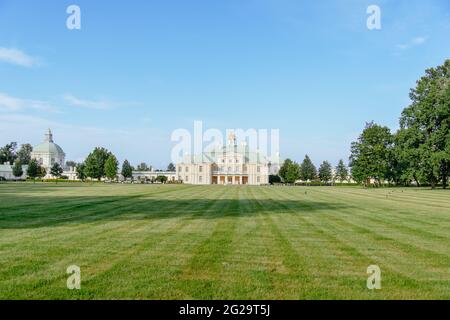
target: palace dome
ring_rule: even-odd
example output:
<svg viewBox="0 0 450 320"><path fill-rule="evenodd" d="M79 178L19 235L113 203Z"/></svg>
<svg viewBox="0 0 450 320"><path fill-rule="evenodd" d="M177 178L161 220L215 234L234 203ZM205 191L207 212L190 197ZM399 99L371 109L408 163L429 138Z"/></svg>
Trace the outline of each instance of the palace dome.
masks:
<svg viewBox="0 0 450 320"><path fill-rule="evenodd" d="M61 147L55 143L53 141L53 136L50 129L49 129L47 133L45 135L44 142L40 144L33 148L33 153L41 153L59 155L65 155L65 154Z"/></svg>

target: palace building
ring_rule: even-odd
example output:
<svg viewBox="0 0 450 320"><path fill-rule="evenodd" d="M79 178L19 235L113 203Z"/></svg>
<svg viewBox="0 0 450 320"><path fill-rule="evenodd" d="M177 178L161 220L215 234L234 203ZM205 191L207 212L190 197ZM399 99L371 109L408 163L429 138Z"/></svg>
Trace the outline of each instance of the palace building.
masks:
<svg viewBox="0 0 450 320"><path fill-rule="evenodd" d="M234 185L261 185L269 183L269 175L275 168L268 159L256 151L251 151L246 144L237 145L235 136L231 134L228 139L228 144L225 146L218 146L214 150L197 155L186 155L181 163L177 164L176 169L177 179L187 184L211 184Z"/></svg>
<svg viewBox="0 0 450 320"><path fill-rule="evenodd" d="M44 134L44 141L40 144L33 148L31 155L31 159L36 159L36 161L48 171L56 162L63 168L65 167L65 154L61 147L55 143L54 143L53 139L53 135L50 129Z"/></svg>
<svg viewBox="0 0 450 320"><path fill-rule="evenodd" d="M76 180L77 178L75 168L68 168L65 164L65 154L61 147L53 141L53 134L49 128L44 135L44 141L40 144L34 147L31 153L31 159L35 159L41 167L42 166L46 171L47 173L43 178L47 179L54 178L50 173L51 167L57 162L64 170L61 176L66 176L70 180ZM14 180L19 179L23 180L27 178L27 171L28 165L22 165L23 176L19 177L15 177L13 174L12 165L8 163L0 164L0 176L7 180Z"/></svg>

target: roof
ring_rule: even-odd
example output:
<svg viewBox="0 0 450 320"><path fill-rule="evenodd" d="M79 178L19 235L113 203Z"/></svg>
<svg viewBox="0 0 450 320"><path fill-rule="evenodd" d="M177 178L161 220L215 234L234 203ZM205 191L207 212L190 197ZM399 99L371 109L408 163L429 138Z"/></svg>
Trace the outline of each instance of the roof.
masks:
<svg viewBox="0 0 450 320"><path fill-rule="evenodd" d="M55 143L53 141L53 137L52 133L50 129L46 132L44 139L44 142L33 148L33 153L46 153L60 155L65 155L65 154L61 147Z"/></svg>
<svg viewBox="0 0 450 320"><path fill-rule="evenodd" d="M48 142L44 142L33 148L33 152L36 153L48 153L55 154L64 155L64 152L60 146L52 142L50 142L46 141Z"/></svg>
<svg viewBox="0 0 450 320"><path fill-rule="evenodd" d="M184 155L182 163L218 163L218 158L224 155L230 156L232 154L236 154L243 155L246 163L266 163L270 162L267 157L263 155L258 151L251 151L247 145L240 145L242 146L234 145L230 145L226 146L217 146L214 150L195 155Z"/></svg>

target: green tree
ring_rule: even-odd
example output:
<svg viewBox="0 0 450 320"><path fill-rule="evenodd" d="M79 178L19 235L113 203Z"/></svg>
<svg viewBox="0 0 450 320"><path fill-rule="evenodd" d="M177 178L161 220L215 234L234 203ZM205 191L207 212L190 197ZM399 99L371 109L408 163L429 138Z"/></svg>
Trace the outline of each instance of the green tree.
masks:
<svg viewBox="0 0 450 320"><path fill-rule="evenodd" d="M144 162L140 163L137 167L137 171L151 171L151 166L149 166Z"/></svg>
<svg viewBox="0 0 450 320"><path fill-rule="evenodd" d="M65 166L68 168L76 168L77 164L75 161L66 161Z"/></svg>
<svg viewBox="0 0 450 320"><path fill-rule="evenodd" d="M401 158L405 163L412 160L408 170L405 176L430 183L433 189L439 181L442 181L444 189L446 188L449 176L450 154L448 145L450 144L450 60L446 60L444 64L440 66L426 70L425 74L421 79L417 81L416 87L412 89L410 93L411 105L404 109L400 118L399 145L401 152Z"/></svg>
<svg viewBox="0 0 450 320"><path fill-rule="evenodd" d="M52 176L56 178L60 178L63 172L63 170L59 163L55 162L50 169L50 173Z"/></svg>
<svg viewBox="0 0 450 320"><path fill-rule="evenodd" d="M389 128L380 126L372 122L367 124L357 141L352 143L351 148L350 164L353 178L358 182L363 182L367 185L371 178L375 180L379 187L383 181L390 178L392 175L390 168L390 163L393 146L393 139Z"/></svg>
<svg viewBox="0 0 450 320"><path fill-rule="evenodd" d="M0 148L0 164L8 163L12 166L17 157L16 153L17 143L15 142L11 142L10 144L6 144L4 147Z"/></svg>
<svg viewBox="0 0 450 320"><path fill-rule="evenodd" d="M76 174L78 179L82 181L84 181L86 178L85 170L85 166L84 162L76 165Z"/></svg>
<svg viewBox="0 0 450 320"><path fill-rule="evenodd" d="M31 159L31 153L33 150L33 146L32 148L31 144L23 144L20 149L17 153L17 157L20 162L24 165L28 165Z"/></svg>
<svg viewBox="0 0 450 320"><path fill-rule="evenodd" d="M281 183L282 181L282 180L280 176L278 175L269 175L269 184L274 185L272 184Z"/></svg>
<svg viewBox="0 0 450 320"><path fill-rule="evenodd" d="M171 172L175 172L176 170L176 168L174 164L172 163L171 162L168 166L167 171Z"/></svg>
<svg viewBox="0 0 450 320"><path fill-rule="evenodd" d="M32 178L33 180L37 178L40 173L40 167L38 163L35 159L31 159L28 165L27 172L28 177Z"/></svg>
<svg viewBox="0 0 450 320"><path fill-rule="evenodd" d="M133 169L128 160L126 160L123 162L121 174L125 179L132 178Z"/></svg>
<svg viewBox="0 0 450 320"><path fill-rule="evenodd" d="M22 177L23 173L24 173L23 171L21 162L18 160L16 160L12 169L12 171L13 175L17 178Z"/></svg>
<svg viewBox="0 0 450 320"><path fill-rule="evenodd" d="M163 175L160 175L156 177L156 181L164 184L166 183L168 179L167 177Z"/></svg>
<svg viewBox="0 0 450 320"><path fill-rule="evenodd" d="M85 165L84 172L86 176L100 181L105 175L105 164L107 160L111 154L107 149L103 148L97 147L88 156L85 161Z"/></svg>
<svg viewBox="0 0 450 320"><path fill-rule="evenodd" d="M320 181L326 183L332 180L333 177L332 172L332 168L331 164L327 161L324 161L320 166L318 172L318 176Z"/></svg>
<svg viewBox="0 0 450 320"><path fill-rule="evenodd" d="M300 167L300 179L306 182L315 180L317 177L317 170L308 155L306 155Z"/></svg>
<svg viewBox="0 0 450 320"><path fill-rule="evenodd" d="M37 177L42 179L43 178L47 175L47 171L44 167L39 165L38 168L38 173Z"/></svg>
<svg viewBox="0 0 450 320"><path fill-rule="evenodd" d="M298 164L294 162L290 159L286 159L283 163L279 171L279 174L281 178L282 178L284 183L295 183L295 181L299 179L300 173L300 169Z"/></svg>
<svg viewBox="0 0 450 320"><path fill-rule="evenodd" d="M114 155L111 154L108 158L105 164L105 173L107 178L111 180L116 180L117 176L119 163L117 159Z"/></svg>
<svg viewBox="0 0 450 320"><path fill-rule="evenodd" d="M335 175L335 179L339 180L341 184L344 180L345 182L348 178L348 170L342 159L341 159L336 167Z"/></svg>

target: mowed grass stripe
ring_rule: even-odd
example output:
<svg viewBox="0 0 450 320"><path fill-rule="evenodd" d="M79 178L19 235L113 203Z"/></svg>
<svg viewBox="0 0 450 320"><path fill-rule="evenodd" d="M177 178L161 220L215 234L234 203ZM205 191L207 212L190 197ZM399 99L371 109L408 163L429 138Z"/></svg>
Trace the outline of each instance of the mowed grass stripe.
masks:
<svg viewBox="0 0 450 320"><path fill-rule="evenodd" d="M46 205L46 210L29 213L21 211L20 208L8 207L0 208L0 224L2 228L13 228L19 225L21 228L30 227L37 227L42 226L46 227L56 222L63 223L72 219L78 219L81 217L78 210L83 210L83 216L87 218L98 219L100 207L107 209L103 212L110 212L111 205L117 204L123 206L123 203L127 201L133 203L133 200L153 194L160 194L170 192L177 192L178 190L174 188L169 190L158 188L153 190L149 189L144 192L140 192L131 194L112 194L114 195L103 194L99 197L86 196L82 197L64 197L61 200L58 196L49 198L45 197L44 204L39 202L39 205ZM21 199L14 197L14 203L20 202ZM90 217L91 212L95 212L96 216ZM38 200L43 197L37 197Z"/></svg>
<svg viewBox="0 0 450 320"><path fill-rule="evenodd" d="M0 298L131 299L278 299L387 299L450 298L449 249L445 244L450 237L450 199L448 191L417 189L379 189L311 187L183 186L75 184L42 185L22 184L0 184ZM65 288L67 265L78 263L82 266L82 291L70 291ZM366 269L369 264L379 264L382 270L382 290L372 292L366 288ZM67 205L67 217L61 211Z"/></svg>
<svg viewBox="0 0 450 320"><path fill-rule="evenodd" d="M122 232L120 230L126 231L133 227L129 221L124 220L121 224L115 225L100 232L96 226L89 227L90 232L86 232L81 233L78 231L71 232L72 236L66 236L64 243L75 244L69 247L51 246L46 246L42 244L32 257L28 265L23 265L23 259L18 259L22 264L22 272L29 271L23 277L37 278L41 279L39 283L32 286L34 287L41 285L50 285L54 282L66 277L64 273L65 268L77 261L83 260L87 255L95 260L86 263L87 267L87 281L89 278L89 266L96 263L98 261L112 263L116 255L122 256L124 250L137 245L128 241L122 242L120 238ZM35 258L45 258L63 255L66 257L56 263L52 260L44 259L39 262ZM156 225L150 225L146 224L147 228L160 228L163 223L169 222L169 220L155 220ZM173 209L175 212L177 206L185 206L186 203L173 202L173 207L163 208L167 210ZM115 244L119 246L118 252L107 250L104 257L105 249ZM19 283L26 283L26 280L21 277L16 277ZM61 280L59 288L64 288L65 283ZM143 221L135 221L136 228ZM12 272L15 272L15 265L10 265ZM98 224L98 227L104 228L105 224ZM45 255L38 254L41 248ZM50 280L49 275L51 275L54 280ZM111 239L111 235L114 235L115 239ZM143 239L138 237L138 242ZM4 274L2 274L2 279L5 279ZM34 268L29 268L30 264ZM86 227L83 222L82 226ZM80 256L83 258L76 258ZM37 274L32 272L34 270Z"/></svg>
<svg viewBox="0 0 450 320"><path fill-rule="evenodd" d="M326 210L320 210L313 214L309 214L307 209L305 214L301 215L304 219L319 229L326 235L333 240L325 243L332 252L324 255L338 261L329 261L330 266L338 267L337 269L328 271L332 275L327 282L330 284L329 290L337 284L341 284L339 292L336 292L334 298L355 298L344 289L349 287L356 288L360 287L361 292L357 295L364 295L368 298L379 298L379 296L368 291L365 287L365 280L367 276L364 271L366 270L367 266L373 263L377 264L381 261L374 260L375 256L368 254L366 249L369 242L361 240L357 233L350 232L353 241L348 242L345 235L349 234L349 226L344 225L338 228L324 218ZM414 279L405 276L399 273L394 273L394 278L410 288L408 288L407 296L410 295L410 290L419 289L420 283ZM314 211L314 202L307 200L309 210ZM401 295L399 296L393 296L392 298L406 297ZM325 294L329 296L333 293L329 291ZM336 207L333 212L341 210ZM323 275L322 280L328 276Z"/></svg>
<svg viewBox="0 0 450 320"><path fill-rule="evenodd" d="M292 246L307 263L305 270L314 281L303 298L311 299L321 299L325 298L336 299L343 299L352 297L344 288L350 287L359 294L368 293L365 284L366 277L364 272L367 265L368 257L337 239L333 233L329 233L321 221L317 221L315 217L328 207L308 201L302 201L301 206L295 206L293 200L280 190L273 191L264 189L263 192L278 205L286 208L287 214L282 217L274 215L273 218L275 222L286 236L292 242ZM338 208L334 205L330 205L334 211Z"/></svg>
<svg viewBox="0 0 450 320"><path fill-rule="evenodd" d="M420 206L442 208L448 208L448 190L433 190L435 191L420 189L421 190L411 189L406 189L402 190L385 188L369 190L368 189L342 188L341 192L353 196L353 201L355 196L359 196L367 199L368 195L370 195L370 199L382 201L386 203L400 203L403 201ZM320 186L317 190L323 190Z"/></svg>
<svg viewBox="0 0 450 320"><path fill-rule="evenodd" d="M412 243L423 246L419 248L434 252L438 254L443 253L450 254L450 248L447 244L450 240L450 236L445 232L448 228L428 224L417 219L411 218L409 214L386 214L387 210L376 208L372 206L367 206L359 210L349 209L342 210L342 214L334 215L354 221L371 228L379 229L382 231L395 231L390 233L398 237L399 242L401 238L407 238L407 243ZM326 201L330 196L323 192L316 197L322 201ZM428 211L428 216L432 213Z"/></svg>
<svg viewBox="0 0 450 320"><path fill-rule="evenodd" d="M169 219L171 227L164 232L142 234L137 236L142 236L138 246L134 247L124 257L122 253L118 259L109 264L108 268L96 276L87 284L93 292L103 289L102 294L106 296L115 293L120 294L128 298L162 299L167 292L163 290L154 291L154 288L159 288L163 277L169 276L168 269L170 265L160 260L165 258L160 256L158 260L153 261L148 259L156 256L156 251L166 251L166 258L174 259L174 256L167 254L175 249L179 253L179 257L182 257L180 250L185 239L182 235L185 228L192 224L196 216L200 216L209 211L214 206L214 202L205 202L191 201L186 205L183 201L181 207L176 206L172 206L161 207L160 210L166 212L170 215L171 211L176 212L186 210L192 213L185 215L181 214L175 217ZM160 277L156 279L157 283L152 283L147 269L159 272ZM122 283L128 283L133 282L135 289L128 292L123 292L122 287ZM207 191L194 194L200 198L207 196ZM166 269L154 266L156 264L160 265L161 262ZM116 275L122 275L127 275L117 279ZM145 266L147 270L142 270L142 266ZM196 212L191 212L193 207ZM137 272L129 272L135 270Z"/></svg>
<svg viewBox="0 0 450 320"><path fill-rule="evenodd" d="M148 187L145 193L140 192L138 196L133 196L132 198L122 197L115 201L114 207L110 201L105 205L105 201L98 201L86 207L82 206L82 212L79 211L80 207L75 208L69 205L62 211L60 208L55 211L50 210L40 214L41 216L50 217L50 221L57 222L52 224L46 220L42 221L39 217L32 216L22 213L30 222L22 223L13 219L7 218L26 230L22 231L17 231L14 238L8 237L5 239L0 236L0 241L3 243L14 242L18 240L26 242L26 238L32 236L34 240L40 240L37 233L41 232L43 238L48 239L48 229L53 230L52 235L58 235L53 228L53 224L59 226L68 225L72 222L79 223L80 221L92 223L98 222L103 224L104 221L121 214L130 208L136 208L140 204L135 200L155 195L160 196L169 190L162 190L158 187L154 189ZM86 197L77 196L73 201L82 202L90 200L92 189ZM38 228L34 228L37 232L31 233L27 230L29 223L42 227L42 231ZM172 189L168 191L178 193L182 191L185 195L187 190L192 189ZM12 227L0 221L0 229ZM77 232L85 227L79 224L79 228L72 229L72 232ZM116 197L117 194L108 194L106 197ZM65 235L66 229L61 229L60 233ZM105 197L103 193L96 197ZM24 238L19 237L24 236Z"/></svg>
<svg viewBox="0 0 450 320"><path fill-rule="evenodd" d="M203 224L202 228L203 232L206 236L193 250L193 254L184 266L178 282L178 288L185 293L187 298L192 299L212 299L216 297L216 293L219 290L223 267L223 262L230 253L232 249L231 244L238 221L235 216L239 215L238 210L239 202L235 200L236 194L236 189L232 188L221 191L223 194L219 196L213 207L202 216ZM223 203L221 199L227 199Z"/></svg>
<svg viewBox="0 0 450 320"><path fill-rule="evenodd" d="M263 222L262 215L256 210L258 209L249 191L251 188L235 187L238 193L239 209L239 220L235 230L235 235L230 246L232 251L226 257L223 262L220 290L217 294L226 299L257 299L268 298L270 293L274 291L274 274L280 267L277 250L274 245L273 236L268 228Z"/></svg>
<svg viewBox="0 0 450 320"><path fill-rule="evenodd" d="M398 242L388 237L384 236L364 227L364 222L360 225L340 219L341 215L339 209L330 213L324 212L319 216L324 226L328 228L328 233L338 235L340 240L348 244L352 244L358 251L363 253L368 251L374 242L378 244L376 247L381 249L381 258L378 256L378 263L386 269L391 269L397 274L396 281L409 283L414 289L424 295L428 285L419 281L423 278L418 273L414 273L414 269L411 265L411 261L415 261L415 265L419 265L419 270L425 268L428 277L432 277L433 271L436 267L431 260L433 253L428 252L424 252L410 245ZM441 276L446 274L445 269L441 269ZM414 251L414 256L405 256ZM442 285L445 286L447 280L443 279ZM405 291L406 296L410 296L410 292ZM355 242L355 236L359 238ZM441 254L436 257L442 258ZM340 220L340 224L335 223ZM398 269L396 266L402 266Z"/></svg>

